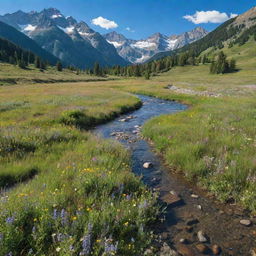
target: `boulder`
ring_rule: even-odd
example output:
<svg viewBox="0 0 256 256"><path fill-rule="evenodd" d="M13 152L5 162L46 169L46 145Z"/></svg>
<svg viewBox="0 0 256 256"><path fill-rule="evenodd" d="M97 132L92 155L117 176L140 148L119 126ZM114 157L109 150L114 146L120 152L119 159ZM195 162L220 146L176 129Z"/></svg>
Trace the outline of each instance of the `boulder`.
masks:
<svg viewBox="0 0 256 256"><path fill-rule="evenodd" d="M248 227L253 223L251 221L247 219L242 219L244 220L240 220L240 224Z"/></svg>
<svg viewBox="0 0 256 256"><path fill-rule="evenodd" d="M153 167L153 164L150 162L145 162L143 165L144 168L147 169Z"/></svg>
<svg viewBox="0 0 256 256"><path fill-rule="evenodd" d="M197 235L199 242L203 243L207 242L208 239L206 237L203 231L200 230L197 234Z"/></svg>

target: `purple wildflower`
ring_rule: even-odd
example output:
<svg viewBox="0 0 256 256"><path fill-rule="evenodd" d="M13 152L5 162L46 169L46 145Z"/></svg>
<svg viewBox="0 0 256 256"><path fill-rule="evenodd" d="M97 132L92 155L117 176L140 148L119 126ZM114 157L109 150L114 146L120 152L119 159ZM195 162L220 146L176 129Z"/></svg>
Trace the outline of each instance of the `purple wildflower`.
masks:
<svg viewBox="0 0 256 256"><path fill-rule="evenodd" d="M6 223L9 224L13 224L14 220L14 217L9 217L7 218L6 219Z"/></svg>
<svg viewBox="0 0 256 256"><path fill-rule="evenodd" d="M67 223L67 211L66 213L65 209L62 209L60 214L61 220L62 225L68 224Z"/></svg>
<svg viewBox="0 0 256 256"><path fill-rule="evenodd" d="M80 251L80 255L88 255L91 251L91 234L89 233L83 237L82 244L82 249L83 249L81 253Z"/></svg>
<svg viewBox="0 0 256 256"><path fill-rule="evenodd" d="M97 161L97 159L98 158L94 157L92 159L93 162Z"/></svg>
<svg viewBox="0 0 256 256"><path fill-rule="evenodd" d="M58 213L57 209L54 209L53 214L53 218L55 221L58 217Z"/></svg>
<svg viewBox="0 0 256 256"><path fill-rule="evenodd" d="M13 256L13 254L14 253L10 252L5 256Z"/></svg>
<svg viewBox="0 0 256 256"><path fill-rule="evenodd" d="M105 251L106 255L115 255L117 253L118 247L118 242L115 243L115 245L112 241L112 239L107 239L105 242Z"/></svg>
<svg viewBox="0 0 256 256"><path fill-rule="evenodd" d="M131 195L127 195L126 198L128 201L131 199Z"/></svg>

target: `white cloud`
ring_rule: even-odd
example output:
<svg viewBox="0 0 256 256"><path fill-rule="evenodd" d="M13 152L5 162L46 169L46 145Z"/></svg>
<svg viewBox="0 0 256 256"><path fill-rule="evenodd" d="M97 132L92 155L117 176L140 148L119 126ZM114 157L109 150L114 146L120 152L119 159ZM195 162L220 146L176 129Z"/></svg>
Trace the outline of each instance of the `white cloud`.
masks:
<svg viewBox="0 0 256 256"><path fill-rule="evenodd" d="M133 33L134 32L136 31L134 30L133 30L129 27L124 28L128 31Z"/></svg>
<svg viewBox="0 0 256 256"><path fill-rule="evenodd" d="M231 18L233 18L237 16L237 14L231 14L230 16L226 13L224 12L222 13L218 11L214 10L210 11L198 11L194 14L192 15L186 15L182 17L186 19L189 21L193 22L194 24L209 23L222 23L226 21Z"/></svg>
<svg viewBox="0 0 256 256"><path fill-rule="evenodd" d="M100 16L91 20L92 24L96 25L108 30L108 29L117 28L118 26L118 24L116 22L112 21L109 20Z"/></svg>

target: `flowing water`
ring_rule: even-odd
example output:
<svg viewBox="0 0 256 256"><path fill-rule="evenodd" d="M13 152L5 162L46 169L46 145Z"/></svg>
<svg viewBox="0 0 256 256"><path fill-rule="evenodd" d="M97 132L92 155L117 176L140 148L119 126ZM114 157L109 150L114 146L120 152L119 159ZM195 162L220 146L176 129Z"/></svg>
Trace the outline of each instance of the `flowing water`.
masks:
<svg viewBox="0 0 256 256"><path fill-rule="evenodd" d="M240 220L250 218L244 210L240 209L235 205L226 205L218 203L213 197L209 197L207 193L195 187L191 184L185 181L183 177L173 173L163 162L161 157L152 151L151 146L139 136L141 126L148 120L156 116L164 114L173 114L187 109L187 106L180 104L176 102L168 101L146 96L138 95L143 103L142 107L131 114L126 114L111 122L97 127L94 132L106 138L111 138L116 139L130 149L131 153L132 170L137 175L142 177L143 182L153 189L159 191L161 202L167 206L165 212L162 217L164 220L160 223L156 225L155 229L162 239L177 250L183 255L201 255L197 247L199 243L197 235L198 231L203 231L207 240L204 244L204 255L213 255L212 246L217 244L221 249L221 255L233 255L242 256L253 255L250 250L255 247L256 231L255 226L246 227L240 224ZM142 168L145 162L153 163L151 168ZM255 219L251 219L253 224L255 225Z"/></svg>

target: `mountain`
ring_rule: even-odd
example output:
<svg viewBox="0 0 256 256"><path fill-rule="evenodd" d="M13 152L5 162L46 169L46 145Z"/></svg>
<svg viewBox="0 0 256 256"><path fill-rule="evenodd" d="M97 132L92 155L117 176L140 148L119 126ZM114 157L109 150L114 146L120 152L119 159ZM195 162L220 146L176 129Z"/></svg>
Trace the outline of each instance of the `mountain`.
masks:
<svg viewBox="0 0 256 256"><path fill-rule="evenodd" d="M160 59L165 57L170 56L176 53L188 51L195 52L193 53L197 56L204 51L212 47L220 48L223 47L223 44L230 45L230 48L234 44L239 44L241 45L248 41L250 36L255 35L256 39L256 7L253 8L246 12L236 17L229 20L222 24L213 31L209 33L203 38L188 45L186 45L173 51L162 52L158 53L148 60L150 61Z"/></svg>
<svg viewBox="0 0 256 256"><path fill-rule="evenodd" d="M33 52L36 55L53 65L58 61L58 58L57 58L47 51L43 49L33 40L16 29L0 21L0 37L6 39L11 42L21 47L22 49Z"/></svg>
<svg viewBox="0 0 256 256"><path fill-rule="evenodd" d="M78 22L72 17L66 17L58 10L54 8L49 8L39 12L31 11L33 12L26 13L22 11L18 11L14 13L0 16L0 20L19 30L38 43L41 47L54 55L68 65L73 65L82 68L88 68L93 66L96 61L102 66L125 65L129 63L120 56L113 45L108 43L100 34L94 31L84 22Z"/></svg>
<svg viewBox="0 0 256 256"><path fill-rule="evenodd" d="M112 32L104 35L105 39L114 46L117 50L120 56L121 56L128 61L134 63L142 63L146 61L156 54L156 53L168 51L177 49L196 41L202 38L209 33L201 27L198 27L193 30L179 35L166 36L160 33L156 33L149 37L145 39L141 40L134 40L128 39L122 35L115 32Z"/></svg>

